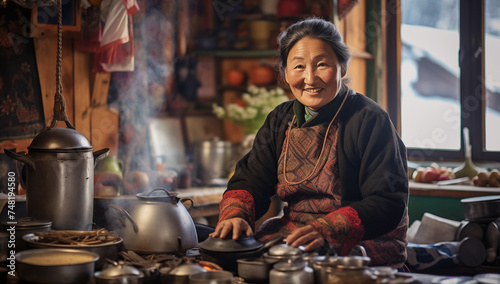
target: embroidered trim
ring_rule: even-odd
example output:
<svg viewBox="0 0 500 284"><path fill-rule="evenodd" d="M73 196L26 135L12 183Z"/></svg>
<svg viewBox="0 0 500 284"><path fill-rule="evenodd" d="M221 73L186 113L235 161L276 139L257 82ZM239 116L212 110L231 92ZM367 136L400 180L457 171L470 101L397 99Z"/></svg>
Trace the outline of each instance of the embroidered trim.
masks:
<svg viewBox="0 0 500 284"><path fill-rule="evenodd" d="M365 232L357 213L352 207L343 207L322 217L309 223L321 233L325 240L334 245L334 246L338 251L340 255L347 255L362 238Z"/></svg>
<svg viewBox="0 0 500 284"><path fill-rule="evenodd" d="M255 202L253 197L248 191L242 190L232 190L226 192L223 197L219 205L220 216L218 222L229 219L238 217L243 219L247 221L255 232Z"/></svg>

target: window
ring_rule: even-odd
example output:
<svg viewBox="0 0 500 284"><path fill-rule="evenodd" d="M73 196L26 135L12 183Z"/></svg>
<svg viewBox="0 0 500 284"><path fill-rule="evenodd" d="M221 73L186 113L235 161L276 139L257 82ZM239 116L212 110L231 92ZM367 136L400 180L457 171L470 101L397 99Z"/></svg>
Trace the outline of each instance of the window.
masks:
<svg viewBox="0 0 500 284"><path fill-rule="evenodd" d="M410 160L421 160L464 159L463 127L469 128L472 156L475 161L500 161L500 54L500 1L494 0L471 1L467 0L389 0L388 8L392 2L399 10L400 21L392 21L389 25L389 37L388 46L393 46L393 59L389 58L389 68L399 69L399 73L389 71L388 76L389 113L393 119L398 119L401 136L407 147ZM399 87L391 87L394 83L394 78L398 78ZM391 31L396 34L390 35Z"/></svg>

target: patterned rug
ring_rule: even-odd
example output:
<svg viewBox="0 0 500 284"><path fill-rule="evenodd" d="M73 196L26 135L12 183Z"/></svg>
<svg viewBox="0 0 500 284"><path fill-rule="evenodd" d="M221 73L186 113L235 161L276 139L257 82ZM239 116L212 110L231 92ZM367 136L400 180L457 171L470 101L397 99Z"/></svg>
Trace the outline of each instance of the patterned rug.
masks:
<svg viewBox="0 0 500 284"><path fill-rule="evenodd" d="M31 138L37 135L45 126L42 97L41 93L35 54L33 39L29 37L30 10L21 7L9 1L6 6L0 9L0 141L4 140L23 139Z"/></svg>

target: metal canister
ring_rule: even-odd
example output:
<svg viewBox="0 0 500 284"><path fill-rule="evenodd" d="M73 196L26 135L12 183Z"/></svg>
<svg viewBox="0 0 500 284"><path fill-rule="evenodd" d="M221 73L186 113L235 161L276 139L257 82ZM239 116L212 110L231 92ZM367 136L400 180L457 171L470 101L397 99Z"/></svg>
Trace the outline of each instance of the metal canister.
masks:
<svg viewBox="0 0 500 284"><path fill-rule="evenodd" d="M269 283L272 284L314 284L314 274L313 269L307 266L305 261L290 261L288 262L279 262L274 265L270 272Z"/></svg>
<svg viewBox="0 0 500 284"><path fill-rule="evenodd" d="M368 269L367 265L370 261L370 258L366 256L361 256L351 255L343 257L337 259L337 266L331 270L327 270L327 277L326 283L333 284L349 284L353 283L364 284L376 284L377 277Z"/></svg>
<svg viewBox="0 0 500 284"><path fill-rule="evenodd" d="M204 185L208 185L213 183L217 183L217 179L227 179L229 173L234 163L232 161L234 149L232 142L213 139L211 140L203 140L194 144L194 171L196 175L196 179Z"/></svg>

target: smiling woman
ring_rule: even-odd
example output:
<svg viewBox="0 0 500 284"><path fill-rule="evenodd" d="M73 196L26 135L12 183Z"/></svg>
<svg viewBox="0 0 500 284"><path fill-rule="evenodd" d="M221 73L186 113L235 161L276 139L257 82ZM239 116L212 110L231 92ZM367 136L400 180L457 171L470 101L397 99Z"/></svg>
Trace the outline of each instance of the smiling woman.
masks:
<svg viewBox="0 0 500 284"><path fill-rule="evenodd" d="M287 66L285 69L285 78L297 100L315 112L332 100L337 94L341 87L341 78L346 74L341 72L340 64L332 48L325 42L319 39L305 37L297 42L290 51L287 62Z"/></svg>
<svg viewBox="0 0 500 284"><path fill-rule="evenodd" d="M258 240L264 242L276 237L282 237L293 247L303 246L306 251L317 250L324 253L332 247L341 255L347 255L355 245L364 246L371 259L371 265L387 265L400 268L406 259L406 246L408 183L406 149L394 128L387 113L375 102L363 95L355 92L342 83L342 77L346 74L350 53L336 27L330 22L316 18L309 18L291 25L278 36L279 50L278 68L296 99L279 104L268 116L264 124L257 133L253 147L238 163L220 205L220 218L212 237L237 239L241 237L254 235L255 223L269 208L270 200L275 194L286 203L282 216L269 219L261 225L255 235Z"/></svg>

